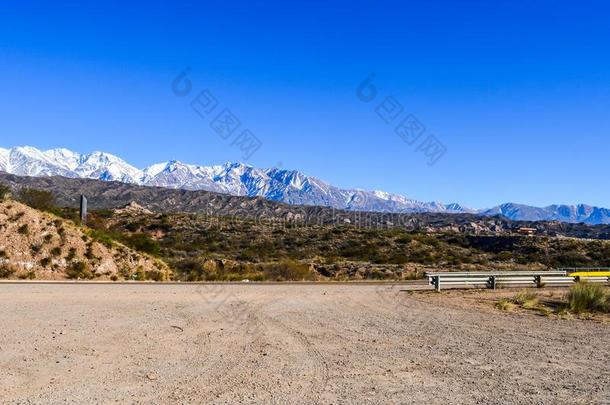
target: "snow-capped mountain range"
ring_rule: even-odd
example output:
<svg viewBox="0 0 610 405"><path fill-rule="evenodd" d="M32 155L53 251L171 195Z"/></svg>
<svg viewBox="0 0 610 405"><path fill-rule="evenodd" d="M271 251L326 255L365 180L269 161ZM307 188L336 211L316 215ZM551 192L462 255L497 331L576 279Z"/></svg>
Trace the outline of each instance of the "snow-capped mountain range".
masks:
<svg viewBox="0 0 610 405"><path fill-rule="evenodd" d="M111 154L100 152L81 154L62 148L42 151L33 147L26 146L0 150L0 171L23 176L60 176L74 178L87 178L177 189L210 191L242 196L257 196L290 204L318 205L350 210L411 213L422 212L455 213L475 213L483 215L503 215L514 220L555 220L567 222L583 222L591 224L610 224L610 210L586 205L572 206L555 206L540 208L514 204L505 204L491 209L477 210L466 208L456 203L446 205L438 202L422 202L382 191L368 191L352 189L342 189L297 171L273 168L261 169L239 163L230 163L214 166L202 166L186 164L178 161L171 161L155 164L141 170Z"/></svg>

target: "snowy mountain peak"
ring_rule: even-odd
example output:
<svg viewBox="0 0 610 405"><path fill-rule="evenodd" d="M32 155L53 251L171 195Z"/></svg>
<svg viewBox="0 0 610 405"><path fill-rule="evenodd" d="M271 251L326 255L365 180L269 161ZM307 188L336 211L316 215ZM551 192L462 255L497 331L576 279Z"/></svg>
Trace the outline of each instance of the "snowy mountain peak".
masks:
<svg viewBox="0 0 610 405"><path fill-rule="evenodd" d="M8 171L8 165L9 161L10 151L9 149L0 148L0 170L4 171Z"/></svg>
<svg viewBox="0 0 610 405"><path fill-rule="evenodd" d="M79 177L94 178L109 181L117 181L138 184L143 174L142 171L130 165L121 159L113 155L103 152L94 152L87 155L81 155L80 164L73 170Z"/></svg>
<svg viewBox="0 0 610 405"><path fill-rule="evenodd" d="M488 210L481 210L480 214L489 216L496 215L501 215L514 220L539 221L557 221L573 223L586 223L591 225L604 224L610 224L610 209L590 206L585 204L575 205L553 205L546 207L534 207L522 204L510 203L506 203Z"/></svg>
<svg viewBox="0 0 610 405"><path fill-rule="evenodd" d="M476 213L482 215L501 215L518 220L555 220L569 222L584 222L592 224L610 223L610 210L586 205L571 206L557 205L539 208L516 204L506 204L486 210L472 210L455 203L446 205L439 202L422 202L379 190L370 192L356 189L341 189L316 178L308 176L298 171L274 168L260 169L242 163L228 162L222 165L210 166L191 165L175 160L154 164L142 170L135 167L114 155L103 152L81 154L62 148L41 151L32 147L25 146L9 149L0 149L0 170L13 174L31 176L58 176L116 181L148 186L194 190L204 190L242 196L260 197L291 204L328 206L339 209L405 213L428 212L455 213Z"/></svg>
<svg viewBox="0 0 610 405"><path fill-rule="evenodd" d="M59 148L55 149L49 150L43 153L50 161L56 162L63 165L66 169L71 170L75 170L81 162L81 155L64 148Z"/></svg>
<svg viewBox="0 0 610 405"><path fill-rule="evenodd" d="M169 162L164 162L156 164L154 164L143 170L143 175L146 176L151 177L151 178L157 175L168 168L172 162L173 161L167 161Z"/></svg>
<svg viewBox="0 0 610 405"><path fill-rule="evenodd" d="M346 209L396 212L422 212L432 210L444 213L445 207L441 204L423 203L401 196L378 191L374 192L340 189L316 178L310 177L296 170L270 169L259 169L243 163L229 162L215 166L201 166L191 165L175 160L154 164L142 170L132 166L115 155L100 151L87 154L81 154L62 148L43 151L27 146L0 150L0 169L14 174L34 176L49 176L56 175L70 177L90 178L108 181L118 181L142 185L193 190L204 190L246 196L260 196L273 200L296 204L331 206L337 208Z"/></svg>

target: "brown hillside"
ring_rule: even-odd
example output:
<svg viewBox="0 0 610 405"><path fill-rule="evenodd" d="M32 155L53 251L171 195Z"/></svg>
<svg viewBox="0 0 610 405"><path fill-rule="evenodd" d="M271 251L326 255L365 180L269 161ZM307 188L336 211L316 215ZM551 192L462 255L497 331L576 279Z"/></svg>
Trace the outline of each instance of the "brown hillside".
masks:
<svg viewBox="0 0 610 405"><path fill-rule="evenodd" d="M0 202L0 278L19 278L52 280L67 279L97 279L101 280L140 279L164 280L171 276L169 269L164 263L151 257L144 255L116 242L101 240L90 230L76 225L70 221L31 208L15 201Z"/></svg>

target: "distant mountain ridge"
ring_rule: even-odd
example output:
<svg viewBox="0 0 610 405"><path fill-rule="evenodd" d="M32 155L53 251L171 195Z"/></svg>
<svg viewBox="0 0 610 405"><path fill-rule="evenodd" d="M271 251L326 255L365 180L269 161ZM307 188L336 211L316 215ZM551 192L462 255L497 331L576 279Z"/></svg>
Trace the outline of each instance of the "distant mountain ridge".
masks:
<svg viewBox="0 0 610 405"><path fill-rule="evenodd" d="M422 202L399 195L378 191L367 191L355 189L342 189L298 171L273 168L261 169L239 163L227 163L223 165L209 166L192 165L177 161L171 161L155 164L143 169L138 169L116 156L103 152L82 154L62 148L43 151L33 147L26 146L0 150L0 170L11 174L34 177L57 176L115 181L136 185L153 186L176 189L211 191L239 196L260 197L290 204L324 206L347 210L401 213L474 213L487 216L501 215L514 220L540 220L595 224L610 224L610 209L580 205L576 206L558 205L542 208L516 204L504 204L490 209L476 210L467 208L455 203L445 205L439 202Z"/></svg>
<svg viewBox="0 0 610 405"><path fill-rule="evenodd" d="M274 168L268 169L260 169L240 163L227 163L223 165L209 166L192 165L177 161L171 161L155 164L141 170L113 155L102 152L95 152L88 154L81 154L65 149L55 149L44 151L26 146L9 149L0 149L0 170L17 175L38 177L54 175L73 178L86 178L110 181L118 181L131 184L179 189L212 191L239 196L262 197L291 204L328 206L339 209L388 212L446 212L450 213L471 212L457 204L446 205L436 202L426 203L379 191L347 190L333 186L319 179L305 175L301 172Z"/></svg>
<svg viewBox="0 0 610 405"><path fill-rule="evenodd" d="M480 214L488 216L501 215L513 220L534 221L556 221L574 223L584 223L593 225L604 224L610 224L610 209L590 206L585 204L573 205L553 205L541 208L519 204L507 203L491 209L478 211Z"/></svg>

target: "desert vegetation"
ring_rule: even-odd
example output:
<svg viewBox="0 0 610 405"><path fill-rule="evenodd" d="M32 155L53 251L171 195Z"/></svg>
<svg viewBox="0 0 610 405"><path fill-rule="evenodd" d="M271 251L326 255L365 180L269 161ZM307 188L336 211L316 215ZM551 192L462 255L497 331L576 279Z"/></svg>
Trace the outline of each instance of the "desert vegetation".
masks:
<svg viewBox="0 0 610 405"><path fill-rule="evenodd" d="M503 298L496 302L495 306L500 310L506 312L512 312L518 309L534 311L545 316L556 316L562 318L577 316L587 318L599 314L606 314L610 313L610 290L607 286L583 282L579 282L572 286L568 292L552 293L549 296L547 291L533 290L524 290L519 292L508 298Z"/></svg>
<svg viewBox="0 0 610 405"><path fill-rule="evenodd" d="M24 187L19 190L17 194L16 199L20 202L33 208L39 210L52 212L57 210L55 197L51 192L32 188Z"/></svg>
<svg viewBox="0 0 610 405"><path fill-rule="evenodd" d="M50 216L44 229L32 228L33 222L24 220L25 211L10 201L4 203L8 214L7 221L13 224L16 233L31 240L27 247L38 264L46 268L67 268L80 259L94 269L103 265L99 249L121 252L125 247L172 268L174 279L187 281L282 280L400 280L421 278L427 270L481 271L486 270L541 270L559 267L610 266L610 241L506 234L491 235L449 230L435 231L394 227L363 227L346 222L339 225L307 224L291 221L278 221L272 218L253 219L180 213L154 213L135 204L117 210L99 210L90 212L87 226L81 226L77 210L70 208L56 208L53 193L24 187L16 193L16 200L40 212L45 210ZM110 274L118 278L155 280L163 278L154 271L139 271L129 267ZM87 278L88 272L72 268L70 273L79 278ZM116 260L128 260L132 254L114 253ZM78 241L74 243L73 230L78 227Z"/></svg>
<svg viewBox="0 0 610 405"><path fill-rule="evenodd" d="M567 300L570 311L577 313L596 312L603 312L610 313L610 290L606 287L598 285L585 283L578 283L572 287L567 297Z"/></svg>
<svg viewBox="0 0 610 405"><path fill-rule="evenodd" d="M122 211L103 210L91 213L88 222L90 238L105 243L120 242L138 251L147 253L162 259L174 269L175 277L184 280L227 280L248 279L252 280L353 279L375 279L379 280L419 278L428 269L463 270L540 270L557 267L610 266L610 242L602 240L585 240L545 237L475 235L455 232L430 233L397 228L385 229L364 229L353 225L297 226L293 224L177 213L157 214L138 210ZM290 269L300 265L304 269L297 272L277 269ZM64 209L64 215L68 218L75 213Z"/></svg>
<svg viewBox="0 0 610 405"><path fill-rule="evenodd" d="M3 184L0 184L0 201L4 201L11 193L11 188Z"/></svg>

